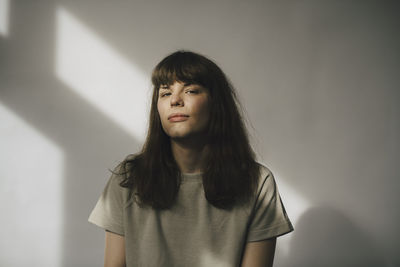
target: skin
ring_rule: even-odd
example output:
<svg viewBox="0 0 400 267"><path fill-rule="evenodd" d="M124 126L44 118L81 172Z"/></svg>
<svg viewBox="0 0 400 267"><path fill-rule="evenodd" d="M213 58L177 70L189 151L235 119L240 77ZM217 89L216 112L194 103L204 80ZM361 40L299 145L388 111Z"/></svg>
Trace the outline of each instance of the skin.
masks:
<svg viewBox="0 0 400 267"><path fill-rule="evenodd" d="M207 156L208 148L205 142L204 134L207 128L209 119L209 91L205 88L199 85L193 84L186 84L177 81L169 86L161 86L159 92L157 107L162 126L165 132L171 139L171 147L175 160L183 173L189 173L200 172L203 168L205 159ZM189 115L185 121L175 122L167 119L172 113L181 113Z"/></svg>
<svg viewBox="0 0 400 267"><path fill-rule="evenodd" d="M203 171L205 159L209 150L205 141L204 134L207 128L210 115L209 112L209 93L207 89L199 85L190 85L177 81L169 86L160 86L157 108L163 129L171 139L171 148L175 159L182 173L194 173ZM276 238L256 242L250 242L245 245L241 266L244 267L272 267L276 243ZM125 242L124 237L110 232L106 232L105 267L121 267L125 266ZM173 113L182 113L189 116L183 121L175 122L167 118Z"/></svg>
<svg viewBox="0 0 400 267"><path fill-rule="evenodd" d="M241 265L241 267L273 267L273 261L275 252L276 242L276 238L272 238L270 239L257 242L248 242L245 247Z"/></svg>
<svg viewBox="0 0 400 267"><path fill-rule="evenodd" d="M125 259L125 240L123 236L107 231L106 230L105 237L105 246L104 263L104 267L124 267L126 266Z"/></svg>

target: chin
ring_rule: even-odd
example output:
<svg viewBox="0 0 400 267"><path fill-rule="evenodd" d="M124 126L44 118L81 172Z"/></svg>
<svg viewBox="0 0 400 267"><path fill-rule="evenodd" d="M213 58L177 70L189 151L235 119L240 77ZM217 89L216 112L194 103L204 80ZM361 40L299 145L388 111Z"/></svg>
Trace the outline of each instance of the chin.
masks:
<svg viewBox="0 0 400 267"><path fill-rule="evenodd" d="M205 137L205 135L197 132L182 132L178 133L174 133L169 135L170 138L172 139L179 140L196 139L196 140L200 138L200 139L204 139Z"/></svg>
<svg viewBox="0 0 400 267"><path fill-rule="evenodd" d="M169 129L169 131L167 132L165 131L166 134L172 139L178 139L197 138L201 138L205 137L205 132L200 129L192 129L184 127L180 127L182 128Z"/></svg>
<svg viewBox="0 0 400 267"><path fill-rule="evenodd" d="M170 133L172 134L168 134L170 138L175 139L180 139L190 137L190 134L184 133Z"/></svg>
<svg viewBox="0 0 400 267"><path fill-rule="evenodd" d="M168 130L167 135L171 138L184 138L190 136L192 132L190 130L182 128L169 129L169 132Z"/></svg>

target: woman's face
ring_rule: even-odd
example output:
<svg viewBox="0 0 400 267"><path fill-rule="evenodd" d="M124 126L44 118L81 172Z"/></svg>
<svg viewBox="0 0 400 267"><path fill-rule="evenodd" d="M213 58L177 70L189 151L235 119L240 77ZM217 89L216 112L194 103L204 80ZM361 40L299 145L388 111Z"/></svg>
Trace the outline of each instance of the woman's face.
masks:
<svg viewBox="0 0 400 267"><path fill-rule="evenodd" d="M209 90L197 84L186 84L181 82L175 81L172 85L168 86L164 85L160 86L157 107L162 126L166 134L172 138L182 138L194 136L198 136L204 134L207 128L210 114L209 109Z"/></svg>

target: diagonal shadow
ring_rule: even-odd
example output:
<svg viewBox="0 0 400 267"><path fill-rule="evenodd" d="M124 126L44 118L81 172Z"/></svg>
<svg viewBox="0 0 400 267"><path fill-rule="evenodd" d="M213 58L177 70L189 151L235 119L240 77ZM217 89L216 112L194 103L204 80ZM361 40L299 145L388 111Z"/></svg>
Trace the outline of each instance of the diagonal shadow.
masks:
<svg viewBox="0 0 400 267"><path fill-rule="evenodd" d="M116 164L115 159L122 160L125 155L138 150L140 144L112 120L104 115L61 82L54 77L54 68L55 22L54 17L56 4L47 2L21 2L11 1L11 29L10 39L4 41L4 54L7 58L8 66L2 66L0 81L0 96L4 104L39 131L42 135L56 143L64 151L63 193L64 191L62 257L61 261L64 266L93 266L93 261L102 262L103 237L92 226L87 223L87 218L97 199L109 175L107 168L111 168Z"/></svg>

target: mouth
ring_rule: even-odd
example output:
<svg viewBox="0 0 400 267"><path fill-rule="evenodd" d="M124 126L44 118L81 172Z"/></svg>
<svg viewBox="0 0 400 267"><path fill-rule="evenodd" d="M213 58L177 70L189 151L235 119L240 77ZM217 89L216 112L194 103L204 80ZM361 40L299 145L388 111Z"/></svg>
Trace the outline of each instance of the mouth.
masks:
<svg viewBox="0 0 400 267"><path fill-rule="evenodd" d="M168 118L169 121L172 122L179 122L186 121L188 119L189 115L178 113L174 114L171 114Z"/></svg>
<svg viewBox="0 0 400 267"><path fill-rule="evenodd" d="M174 114L171 114L168 118L168 120L181 120L185 119L189 117L189 115L178 113Z"/></svg>

